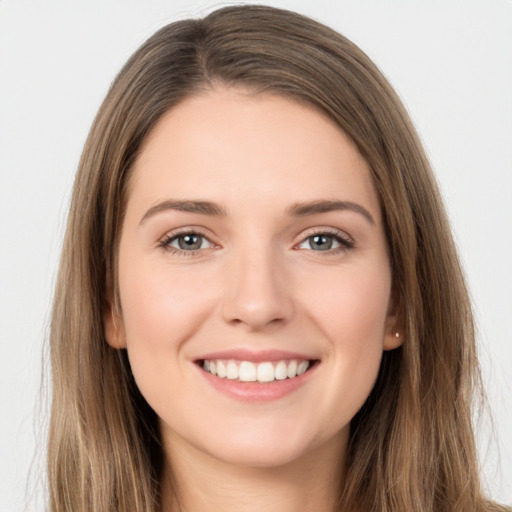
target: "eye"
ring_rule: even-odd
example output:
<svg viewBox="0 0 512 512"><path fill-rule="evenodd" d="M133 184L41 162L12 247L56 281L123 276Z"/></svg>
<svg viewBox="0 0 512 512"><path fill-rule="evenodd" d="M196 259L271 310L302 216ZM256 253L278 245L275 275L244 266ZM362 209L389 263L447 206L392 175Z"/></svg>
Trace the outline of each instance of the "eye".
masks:
<svg viewBox="0 0 512 512"><path fill-rule="evenodd" d="M179 253L187 252L192 253L201 250L210 248L213 246L212 242L203 235L193 232L184 232L176 234L168 235L160 242L160 246L169 251Z"/></svg>
<svg viewBox="0 0 512 512"><path fill-rule="evenodd" d="M353 241L347 237L342 236L340 233L324 232L319 232L309 236L298 245L298 248L310 250L318 252L337 252L350 249L354 246Z"/></svg>

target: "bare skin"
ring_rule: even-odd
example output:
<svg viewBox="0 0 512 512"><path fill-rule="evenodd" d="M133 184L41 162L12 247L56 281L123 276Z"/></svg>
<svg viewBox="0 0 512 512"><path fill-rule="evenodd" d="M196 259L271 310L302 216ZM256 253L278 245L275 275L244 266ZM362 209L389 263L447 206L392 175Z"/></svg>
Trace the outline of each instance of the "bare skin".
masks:
<svg viewBox="0 0 512 512"><path fill-rule="evenodd" d="M186 457L175 456L173 464L175 471L174 478L165 473L162 483L163 505L162 512L182 512L212 510L251 512L263 510L270 512L300 511L305 512L334 511L336 504L336 492L343 479L343 460L337 455L344 452L345 439L340 439L340 452L334 452L331 445L323 447L301 459L286 465L272 468L260 468L233 466L205 456L202 452L188 453ZM173 496L172 477L178 494L177 498ZM186 464L180 464L184 459Z"/></svg>

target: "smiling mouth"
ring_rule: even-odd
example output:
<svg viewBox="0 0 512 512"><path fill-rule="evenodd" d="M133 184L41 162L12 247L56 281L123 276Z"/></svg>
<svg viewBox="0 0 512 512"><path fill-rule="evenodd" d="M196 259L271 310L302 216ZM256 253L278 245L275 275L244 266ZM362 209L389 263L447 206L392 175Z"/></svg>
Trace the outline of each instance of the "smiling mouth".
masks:
<svg viewBox="0 0 512 512"><path fill-rule="evenodd" d="M280 381L293 379L309 371L320 360L307 360L293 359L274 361L264 361L256 363L251 361L237 360L214 359L210 360L204 359L197 361L197 364L206 372L217 377L238 382L247 382L270 383L276 381Z"/></svg>

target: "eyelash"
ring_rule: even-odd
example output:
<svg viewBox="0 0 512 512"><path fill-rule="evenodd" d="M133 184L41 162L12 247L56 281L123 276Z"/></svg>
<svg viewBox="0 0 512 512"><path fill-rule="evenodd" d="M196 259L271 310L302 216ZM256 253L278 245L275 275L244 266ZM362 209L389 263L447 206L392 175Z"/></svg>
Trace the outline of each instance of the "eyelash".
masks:
<svg viewBox="0 0 512 512"><path fill-rule="evenodd" d="M354 248L355 244L353 240L337 231L326 229L320 229L309 234L298 244L295 247L299 246L316 236L324 236L332 239L341 245L333 249L321 250L316 251L312 249L306 249L314 253L322 253L326 256L336 254L347 251ZM169 245L173 242L184 236L198 236L212 245L216 245L206 236L199 231L191 230L184 230L164 236L158 244L161 248L169 252L174 255L181 256L194 256L206 249L204 248L190 250L180 249Z"/></svg>
<svg viewBox="0 0 512 512"><path fill-rule="evenodd" d="M319 254L314 254L320 257L323 255L327 256L330 255L337 254L348 251L354 248L355 244L353 240L347 235L342 234L338 231L327 229L319 229L310 233L297 245L299 246L316 236L324 236L332 239L340 244L337 248L331 249L315 251L312 249L308 249L314 253L321 253Z"/></svg>
<svg viewBox="0 0 512 512"><path fill-rule="evenodd" d="M197 236L207 241L209 244L214 245L207 236L196 230L184 230L165 235L161 240L158 245L163 249L174 255L181 256L194 256L205 249L185 250L170 246L172 242L188 235L191 236Z"/></svg>

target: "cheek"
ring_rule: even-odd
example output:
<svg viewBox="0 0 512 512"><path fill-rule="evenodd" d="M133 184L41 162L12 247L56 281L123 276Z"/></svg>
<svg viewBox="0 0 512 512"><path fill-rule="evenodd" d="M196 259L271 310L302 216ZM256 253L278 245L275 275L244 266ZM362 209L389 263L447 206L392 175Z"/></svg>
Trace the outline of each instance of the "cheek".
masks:
<svg viewBox="0 0 512 512"><path fill-rule="evenodd" d="M131 266L125 260L124 267L119 266L123 277L120 283L120 292L127 350L133 375L141 392L156 411L165 403L166 398L162 388L177 389L181 386L180 376L185 363L183 348L202 324L205 316L214 302L207 292L200 277L181 272L171 272L164 265L154 264Z"/></svg>
<svg viewBox="0 0 512 512"><path fill-rule="evenodd" d="M326 385L334 392L319 397L326 409L330 408L338 413L332 416L333 425L349 422L363 404L374 385L378 373L383 351L383 346L389 302L391 279L386 267L373 271L367 268L345 273L338 278L334 276L327 290L319 291L309 296L310 311L330 343L328 361L332 371L328 373L329 381Z"/></svg>
<svg viewBox="0 0 512 512"><path fill-rule="evenodd" d="M371 345L378 345L381 350L384 337L386 321L388 314L391 285L391 278L388 266L384 263L377 265L370 265L330 274L329 279L324 281L329 285L312 287L305 296L310 309L318 320L318 324L326 330L330 340L337 345L347 346L354 343L354 350L368 349Z"/></svg>
<svg viewBox="0 0 512 512"><path fill-rule="evenodd" d="M206 291L201 278L182 272L170 272L167 266L160 264L139 264L131 267L126 260L120 270L123 277L120 283L120 293L127 348L131 369L139 390L155 411L166 411L171 403L178 407L179 395L172 391L183 388L187 374L183 370L186 364L183 348L202 324L205 316L214 302Z"/></svg>
<svg viewBox="0 0 512 512"><path fill-rule="evenodd" d="M130 267L126 266L125 277L120 292L128 344L143 343L154 349L159 345L178 345L192 333L213 301L209 296L208 290L200 276L184 272L170 272L165 266L149 265L137 267L136 271L131 272Z"/></svg>

